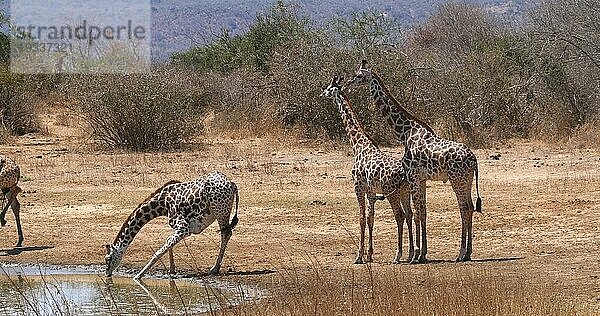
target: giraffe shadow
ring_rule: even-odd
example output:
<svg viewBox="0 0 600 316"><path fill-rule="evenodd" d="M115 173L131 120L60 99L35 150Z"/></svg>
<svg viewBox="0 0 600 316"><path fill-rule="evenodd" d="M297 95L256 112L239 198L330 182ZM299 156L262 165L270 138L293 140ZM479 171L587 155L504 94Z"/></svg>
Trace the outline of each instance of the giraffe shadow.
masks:
<svg viewBox="0 0 600 316"><path fill-rule="evenodd" d="M263 269L263 270L242 271L227 272L223 274L226 275L231 275L244 276L263 275L275 273L277 272L274 270L267 269Z"/></svg>
<svg viewBox="0 0 600 316"><path fill-rule="evenodd" d="M516 261L525 259L525 257L505 257L503 258L488 258L476 259L472 259L468 262L503 262ZM454 260L434 259L432 260L428 260L427 263L432 264L436 264L455 263L461 263Z"/></svg>
<svg viewBox="0 0 600 316"><path fill-rule="evenodd" d="M271 274L277 272L274 270L264 269L262 270L240 271L229 271L218 274L221 276L251 276ZM215 276L206 272L201 273L180 273L176 274L176 277L181 278L199 278L210 277Z"/></svg>
<svg viewBox="0 0 600 316"><path fill-rule="evenodd" d="M21 254L22 252L37 251L41 251L54 248L54 246L31 246L27 247L17 247L5 249L0 249L0 256L12 256Z"/></svg>
<svg viewBox="0 0 600 316"><path fill-rule="evenodd" d="M250 276L263 275L275 273L277 272L274 270L266 269L262 269L262 270L240 271L228 271L220 274L220 275L225 276ZM192 276L196 277L207 277L214 276L206 272L202 272L204 273L199 273Z"/></svg>

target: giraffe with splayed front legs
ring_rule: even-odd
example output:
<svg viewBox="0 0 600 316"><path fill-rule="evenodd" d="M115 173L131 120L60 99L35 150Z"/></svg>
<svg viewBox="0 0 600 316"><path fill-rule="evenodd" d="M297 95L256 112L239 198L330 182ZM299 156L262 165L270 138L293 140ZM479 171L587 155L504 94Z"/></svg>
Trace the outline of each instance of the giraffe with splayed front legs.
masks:
<svg viewBox="0 0 600 316"><path fill-rule="evenodd" d="M397 249L394 263L399 263L402 256L402 240L404 221L407 221L409 244L409 262L414 254L414 246L412 230L412 212L410 208L410 197L409 190L401 160L384 153L378 148L364 130L350 104L342 93L340 84L341 78L334 77L329 85L321 95L333 99L338 108L353 149L355 160L352 170L352 174L356 196L359 204L360 214L360 240L358 253L355 263L363 263L365 231L366 223L368 227L368 249L366 261L371 263L373 252L373 238L374 210L375 202L379 199L387 198L393 210L397 226ZM369 207L368 217L366 218L365 195L368 201Z"/></svg>
<svg viewBox="0 0 600 316"><path fill-rule="evenodd" d="M474 211L481 212L481 198L479 194L478 179L478 163L475 155L466 145L438 137L432 129L425 123L411 114L392 96L380 77L369 68L367 62L363 61L353 78L349 81L347 85L368 85L372 97L380 113L391 127L396 136L405 147L405 154L403 160L403 166L406 172L415 211L416 249L415 261L425 262L427 253L426 224L426 180L449 181L456 195L461 215L462 228L460 249L456 261L471 261L472 247L472 219ZM473 176L476 180L477 199L475 208L471 196Z"/></svg>
<svg viewBox="0 0 600 316"><path fill-rule="evenodd" d="M24 239L22 229L20 218L20 204L16 196L23 190L17 185L20 178L20 169L14 160L0 154L0 188L2 191L6 204L0 214L0 224L3 228L6 224L5 215L10 206L14 215L17 227L18 239L15 247L21 247Z"/></svg>
<svg viewBox="0 0 600 316"><path fill-rule="evenodd" d="M198 234L208 227L216 219L220 227L221 241L219 254L213 267L209 270L209 274L218 275L227 244L238 221L238 205L239 199L237 186L223 174L219 172L213 172L189 182L170 181L155 192L137 207L125 222L111 245L106 245L107 253L105 258L106 264L106 275L110 277L119 265L124 253L142 227L151 220L160 216L167 216L169 220L169 225L173 230L172 235L168 237L165 243L134 278L139 279L168 251L181 240L192 234ZM235 201L235 212L233 218L229 221L234 199Z"/></svg>

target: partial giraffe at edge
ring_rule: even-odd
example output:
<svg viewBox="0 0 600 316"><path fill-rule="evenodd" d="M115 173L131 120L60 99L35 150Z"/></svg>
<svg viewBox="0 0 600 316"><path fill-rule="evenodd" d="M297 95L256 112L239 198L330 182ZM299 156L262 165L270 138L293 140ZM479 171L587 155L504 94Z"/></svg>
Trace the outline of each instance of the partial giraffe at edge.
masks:
<svg viewBox="0 0 600 316"><path fill-rule="evenodd" d="M341 78L334 77L327 88L322 92L321 96L332 98L337 106L352 146L355 160L352 170L352 176L354 183L354 187L360 210L360 240L358 253L355 263L363 263L365 231L365 221L368 225L369 245L366 261L371 263L373 252L374 207L377 200L382 199L378 194L383 194L388 199L393 211L397 226L397 250L393 263L399 263L402 256L402 243L404 220L407 222L409 243L409 254L408 261L411 261L414 254L414 242L412 230L412 212L410 208L410 196L405 174L401 160L390 155L383 153L364 130L349 102L342 93L342 88L340 84ZM365 213L365 195L369 204L368 219Z"/></svg>
<svg viewBox="0 0 600 316"><path fill-rule="evenodd" d="M112 244L106 245L107 253L105 258L106 264L106 276L110 277L119 265L126 250L142 227L154 218L161 216L169 216L168 224L173 230L172 235L168 237L165 243L134 278L139 279L168 251L180 241L192 234L199 234L217 219L220 228L221 240L219 253L215 263L208 273L214 275L219 273L227 244L238 221L238 212L239 196L236 184L227 179L225 175L219 172L212 172L189 182L169 181L151 195L136 208L125 221ZM235 200L235 212L233 218L229 222L234 200ZM172 263L172 252L170 252L171 259Z"/></svg>
<svg viewBox="0 0 600 316"><path fill-rule="evenodd" d="M4 197L5 204L0 215L0 227L5 227L6 223L5 215L9 207L12 209L17 227L18 240L15 247L21 247L24 239L20 218L20 203L17 198L17 195L23 190L17 185L20 178L20 169L15 161L3 155L0 155L0 188Z"/></svg>
<svg viewBox="0 0 600 316"><path fill-rule="evenodd" d="M415 210L415 220L416 240L418 256L418 262L425 262L427 253L426 222L426 180L432 180L445 182L449 180L457 198L461 215L462 228L460 249L456 261L471 261L472 247L472 217L474 211L481 212L482 202L479 192L478 179L478 165L476 156L470 148L464 144L444 139L437 136L431 127L413 115L397 101L384 84L382 79L368 67L367 62L363 60L353 78L348 81L347 85L368 85L372 97L380 113L391 127L396 136L405 147L405 154L403 160L403 165L405 169ZM477 200L475 208L471 196L473 175L476 179Z"/></svg>

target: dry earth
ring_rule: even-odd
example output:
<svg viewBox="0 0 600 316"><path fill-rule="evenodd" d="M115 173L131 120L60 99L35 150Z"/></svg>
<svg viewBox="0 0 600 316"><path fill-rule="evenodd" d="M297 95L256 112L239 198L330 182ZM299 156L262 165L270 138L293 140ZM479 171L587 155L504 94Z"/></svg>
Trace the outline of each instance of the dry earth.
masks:
<svg viewBox="0 0 600 316"><path fill-rule="evenodd" d="M349 175L352 161L349 148L330 148L298 142L286 142L258 139L246 140L212 139L201 148L187 152L159 154L91 152L64 126L59 134L50 126L48 135L29 135L16 139L13 145L1 146L0 151L16 160L22 168L22 216L25 238L23 251L9 251L17 238L12 214L7 217L10 226L0 229L1 262L102 265L105 244L111 242L132 209L154 189L170 179L189 180L211 170L219 170L229 175L240 187L240 222L228 247L223 268L240 273L237 277L252 282L266 277L252 273L267 269L276 271L291 264L309 269L315 262L333 273L342 273L351 267L355 256L358 212ZM546 145L515 142L512 146L477 151L480 167L480 185L485 212L475 215L473 262L461 264L451 262L459 250L460 221L456 202L449 184L428 182L428 212L429 264L413 266L402 264L402 270L437 274L457 273L457 267L476 266L487 274L505 278L519 278L525 283L553 289L548 295L565 296L586 304L600 305L600 152L592 150L564 149ZM175 250L179 270L203 271L211 266L217 253L219 239L216 225L201 234L189 238ZM388 202L376 204L374 269L389 269L395 250L395 224ZM135 268L141 267L170 234L164 218L152 222L143 229L125 255L123 265ZM495 154L501 155L499 160L490 159Z"/></svg>

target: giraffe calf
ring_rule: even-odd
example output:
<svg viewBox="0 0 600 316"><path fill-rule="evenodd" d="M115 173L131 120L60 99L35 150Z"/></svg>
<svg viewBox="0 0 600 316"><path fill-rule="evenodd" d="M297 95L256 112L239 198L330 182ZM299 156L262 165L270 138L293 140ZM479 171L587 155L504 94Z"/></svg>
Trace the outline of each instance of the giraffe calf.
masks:
<svg viewBox="0 0 600 316"><path fill-rule="evenodd" d="M134 278L139 280L167 251L171 251L172 247L187 236L200 233L216 220L220 227L221 241L219 254L213 267L209 270L209 274L218 275L227 244L238 221L238 210L239 198L237 186L227 179L225 175L219 172L213 172L189 182L170 181L157 190L134 210L125 222L112 244L106 245L107 253L105 258L106 264L106 276L110 277L119 265L124 253L142 227L151 220L160 216L169 216L168 224L173 230L172 235L168 237L165 243ZM229 221L234 199L235 201L235 212L233 218Z"/></svg>

